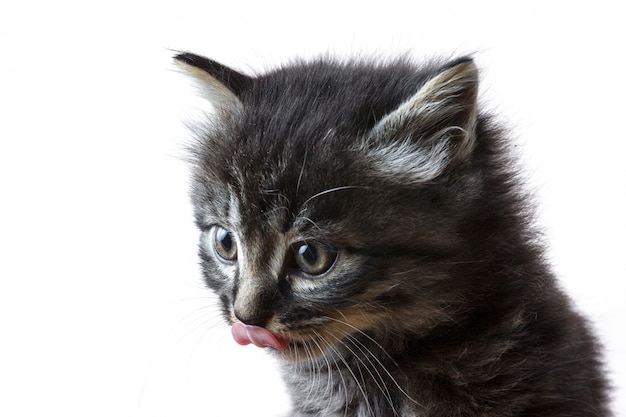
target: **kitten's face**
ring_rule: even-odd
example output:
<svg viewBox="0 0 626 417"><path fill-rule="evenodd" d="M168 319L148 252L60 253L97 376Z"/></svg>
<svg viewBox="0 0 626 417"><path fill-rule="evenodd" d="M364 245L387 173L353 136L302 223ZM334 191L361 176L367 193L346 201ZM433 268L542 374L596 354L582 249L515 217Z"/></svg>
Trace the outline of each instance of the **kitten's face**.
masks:
<svg viewBox="0 0 626 417"><path fill-rule="evenodd" d="M353 333L383 326L393 327L393 323L407 318L402 308L416 309L415 300L420 292L422 315L412 319L424 321L424 327L430 319L433 284L445 276L445 268L425 262L427 258L441 258L454 251L454 238L445 222L441 225L436 212L437 196L427 190L391 192L379 184L344 173L338 161L320 161L308 154L308 169L304 160L295 160L286 166L274 167L275 180L258 178L256 172L240 171L233 184L213 184L212 199L202 205L200 250L207 284L220 296L225 317L229 323L241 322L266 328L272 333L291 342L283 354L294 359L314 354ZM404 212L410 200L418 200L411 206L420 208L416 213ZM408 233L408 227L424 230L418 237Z"/></svg>
<svg viewBox="0 0 626 417"><path fill-rule="evenodd" d="M203 80L222 95L217 100L217 119L202 133L196 152L193 193L197 223L201 230L200 254L206 283L219 295L225 319L231 324L245 323L251 329L265 329L257 334L286 359L298 360L341 348L346 339L403 331L423 332L446 317L445 309L458 298L454 285L446 280L450 263L462 245L455 229L463 214L456 201L469 188L465 181L446 173L472 149L475 91L475 70L472 63L465 61L433 75L430 80L418 79L413 96L380 98L370 91L353 92L362 102L349 106L342 87L324 79L331 86L328 92L320 92L319 82L299 83L290 76L251 79L248 89L229 95L216 79ZM472 109L455 102L460 96ZM379 110L377 100L391 102ZM439 106L440 116L433 116L433 105ZM376 109L365 115L363 109Z"/></svg>

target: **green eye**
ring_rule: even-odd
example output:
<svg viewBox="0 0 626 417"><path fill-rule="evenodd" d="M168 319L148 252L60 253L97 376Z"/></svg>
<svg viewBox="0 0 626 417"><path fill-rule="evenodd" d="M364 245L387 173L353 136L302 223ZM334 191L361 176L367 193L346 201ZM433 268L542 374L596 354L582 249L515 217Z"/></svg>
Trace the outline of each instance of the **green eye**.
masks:
<svg viewBox="0 0 626 417"><path fill-rule="evenodd" d="M333 266L337 256L337 250L315 242L300 242L294 245L293 244L294 255L294 259L297 266L301 271L309 275L321 275L328 271Z"/></svg>
<svg viewBox="0 0 626 417"><path fill-rule="evenodd" d="M233 261L237 259L237 245L235 240L233 236L230 232L223 228L216 225L213 230L213 245L217 254L224 260L229 261Z"/></svg>

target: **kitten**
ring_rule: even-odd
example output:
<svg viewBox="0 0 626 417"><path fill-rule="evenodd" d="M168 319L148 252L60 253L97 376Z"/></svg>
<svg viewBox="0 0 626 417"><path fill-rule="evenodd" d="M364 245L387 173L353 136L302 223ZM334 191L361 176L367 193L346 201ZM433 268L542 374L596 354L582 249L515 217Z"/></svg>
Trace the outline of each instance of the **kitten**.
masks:
<svg viewBox="0 0 626 417"><path fill-rule="evenodd" d="M283 376L293 399L293 416L415 416L423 417L484 416L609 416L607 382L603 376L599 347L588 326L558 286L544 258L544 250L531 223L532 211L518 181L503 132L477 106L478 72L471 58L418 66L405 59L386 62L318 60L294 63L253 78L203 57L184 52L174 58L200 85L215 109L206 124L196 129L198 140L193 147L193 200L197 225L201 231L200 254L206 284L219 296L225 320L231 324L235 342L264 347L281 359Z"/></svg>

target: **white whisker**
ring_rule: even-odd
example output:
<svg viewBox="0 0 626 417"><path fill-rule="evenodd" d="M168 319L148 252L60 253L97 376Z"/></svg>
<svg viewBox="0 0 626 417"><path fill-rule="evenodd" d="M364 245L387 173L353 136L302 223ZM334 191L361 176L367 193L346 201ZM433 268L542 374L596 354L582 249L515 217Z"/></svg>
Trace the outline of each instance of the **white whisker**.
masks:
<svg viewBox="0 0 626 417"><path fill-rule="evenodd" d="M301 169L299 175L296 188L296 200L297 200L299 193L301 183L306 164L307 160L308 152L308 146L305 150L305 152Z"/></svg>
<svg viewBox="0 0 626 417"><path fill-rule="evenodd" d="M398 365L393 358L381 344L369 335L360 329L353 325L348 322L344 314L340 310L336 310L340 315L344 317L344 320L340 320L329 316L323 316L326 318L333 321L346 326L365 337L370 341L376 345L381 351L383 353L390 359L392 360L394 365L398 367Z"/></svg>
<svg viewBox="0 0 626 417"><path fill-rule="evenodd" d="M388 389L384 381L372 362L368 359L369 364L373 367L378 377L375 376L368 366L359 355L346 344L344 340L348 340L363 354L365 354L362 349L358 348L351 339L356 340L347 334L345 334L348 338L341 339L331 333L331 335L336 341L342 345L350 352L352 357L358 361L357 365L361 378L361 382L365 380L361 370L361 363L373 381L377 386L387 401L390 407L394 410L394 414L396 414L394 405ZM367 351L371 354L371 351Z"/></svg>
<svg viewBox="0 0 626 417"><path fill-rule="evenodd" d="M313 341L317 347L320 352L320 354L327 366L327 382L326 387L322 396L325 397L329 394L332 384L332 372L333 372L332 368L325 351L316 339L313 339ZM315 333L316 337L320 337L316 331Z"/></svg>
<svg viewBox="0 0 626 417"><path fill-rule="evenodd" d="M351 350L357 359L365 366L373 380L380 390L394 412L395 415L397 415L396 409L388 387L379 371L378 371L375 363L369 358L372 357L375 359L379 366L386 370L385 366L378 360L370 349L368 348L361 342L353 336L346 332L342 332L347 340L360 352L365 360L369 363L370 367L367 366L362 359ZM373 375L370 369L373 369L377 376Z"/></svg>
<svg viewBox="0 0 626 417"><path fill-rule="evenodd" d="M363 336L375 344L388 358L392 360L393 364L400 370L399 366L387 351L382 346L382 345L370 336L361 330L352 325L346 321L335 319L331 317L326 317L332 320L344 325L352 329L357 333ZM361 343L362 346L367 349L370 354L391 380L398 389L405 397L418 406L423 406L408 394L397 381L386 367L382 363L371 351L370 349L365 347L365 345Z"/></svg>
<svg viewBox="0 0 626 417"><path fill-rule="evenodd" d="M357 377L353 370L344 356L331 344L329 344L329 348L337 355L339 359L344 365L346 370L348 371L357 387L369 411L370 415L374 415L372 407L369 401L369 397L366 390L364 386L364 380L362 372L360 367L357 362L358 369L361 379L357 378ZM330 333L328 334L339 341L337 337ZM346 409L348 404L346 402Z"/></svg>
<svg viewBox="0 0 626 417"><path fill-rule="evenodd" d="M315 194L307 199L302 205L302 207L306 206L306 204L318 197L331 193L343 190L354 189L369 189L372 187L364 186L338 186L340 187L335 187Z"/></svg>

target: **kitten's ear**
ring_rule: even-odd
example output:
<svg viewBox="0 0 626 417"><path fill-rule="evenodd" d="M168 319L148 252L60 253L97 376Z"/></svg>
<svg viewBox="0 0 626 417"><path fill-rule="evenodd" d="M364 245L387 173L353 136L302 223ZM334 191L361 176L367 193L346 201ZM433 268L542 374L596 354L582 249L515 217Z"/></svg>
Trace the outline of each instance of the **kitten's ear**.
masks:
<svg viewBox="0 0 626 417"><path fill-rule="evenodd" d="M400 180L413 182L425 182L437 177L452 163L468 157L472 152L475 141L475 129L477 114L478 71L473 61L469 58L463 58L446 66L430 79L410 98L380 120L370 131L366 139L367 145L374 168L378 171L387 175L394 175Z"/></svg>
<svg viewBox="0 0 626 417"><path fill-rule="evenodd" d="M235 111L241 108L242 104L239 98L240 94L251 86L253 79L217 62L201 56L189 53L180 53L173 58L184 73L196 81L200 89L203 96L219 109L223 111Z"/></svg>

